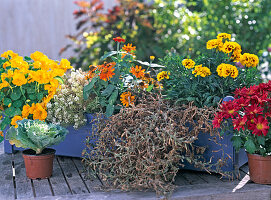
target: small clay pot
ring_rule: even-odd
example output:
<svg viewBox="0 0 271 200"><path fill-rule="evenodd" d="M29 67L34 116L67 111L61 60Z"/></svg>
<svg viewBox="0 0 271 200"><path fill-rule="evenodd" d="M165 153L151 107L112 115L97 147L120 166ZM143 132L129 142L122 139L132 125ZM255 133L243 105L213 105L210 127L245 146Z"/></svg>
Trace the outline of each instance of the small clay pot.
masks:
<svg viewBox="0 0 271 200"><path fill-rule="evenodd" d="M248 157L248 161L249 171L250 178L253 182L261 184L271 184L271 156L267 156L265 157L255 154L251 154L247 153Z"/></svg>
<svg viewBox="0 0 271 200"><path fill-rule="evenodd" d="M48 178L52 176L53 164L54 157L55 155L55 150L53 149L47 148L43 150L41 154L36 155L35 151L31 149L24 150L22 153L23 153L24 163L25 161L26 174L28 178L33 179L43 179Z"/></svg>

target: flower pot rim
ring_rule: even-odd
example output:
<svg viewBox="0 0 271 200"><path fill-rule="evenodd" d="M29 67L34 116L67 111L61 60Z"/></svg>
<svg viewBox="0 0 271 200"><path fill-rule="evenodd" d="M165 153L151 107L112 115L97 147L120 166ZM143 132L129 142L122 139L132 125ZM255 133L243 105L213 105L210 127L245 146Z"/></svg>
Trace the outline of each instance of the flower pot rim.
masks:
<svg viewBox="0 0 271 200"><path fill-rule="evenodd" d="M35 153L35 151L31 149L27 149L22 151L23 156L27 156L36 157L43 156L54 155L56 151L55 149L50 148L46 148L42 151L45 151L46 149L47 152L39 154L33 154L34 151Z"/></svg>
<svg viewBox="0 0 271 200"><path fill-rule="evenodd" d="M263 156L259 154L252 154L248 153L245 149L245 152L249 155L259 157L268 158L266 157L271 157L271 155Z"/></svg>

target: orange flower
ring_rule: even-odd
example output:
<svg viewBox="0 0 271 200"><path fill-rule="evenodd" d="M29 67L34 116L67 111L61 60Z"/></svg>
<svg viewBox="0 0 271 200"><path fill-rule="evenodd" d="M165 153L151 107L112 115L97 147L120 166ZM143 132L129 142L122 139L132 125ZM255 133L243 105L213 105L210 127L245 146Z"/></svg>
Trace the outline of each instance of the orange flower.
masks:
<svg viewBox="0 0 271 200"><path fill-rule="evenodd" d="M111 77L112 79L112 76L116 74L114 72L115 68L112 68L117 64L114 62L110 62L112 63L107 63L106 65L106 63L102 65L98 66L99 67L101 71L100 75L100 79L105 80L103 81L108 81Z"/></svg>
<svg viewBox="0 0 271 200"><path fill-rule="evenodd" d="M131 53L131 52L136 50L136 46L132 46L132 44L127 43L129 44L123 46L122 49L123 50L127 52L127 53Z"/></svg>
<svg viewBox="0 0 271 200"><path fill-rule="evenodd" d="M132 96L131 92L125 92L121 94L120 99L122 104L127 107L130 105L134 105L135 97L136 96Z"/></svg>
<svg viewBox="0 0 271 200"><path fill-rule="evenodd" d="M120 42L123 42L123 44L126 40L120 37L117 37L112 39L116 42L122 43Z"/></svg>
<svg viewBox="0 0 271 200"><path fill-rule="evenodd" d="M13 117L11 121L11 125L12 125L16 128L18 128L18 124L16 123L18 120L22 120L24 119L20 116L17 115Z"/></svg>
<svg viewBox="0 0 271 200"><path fill-rule="evenodd" d="M137 65L136 66L131 68L130 72L134 75L137 77L135 78L142 78L143 77L145 73L144 74L145 70L146 69L142 69L142 67Z"/></svg>
<svg viewBox="0 0 271 200"><path fill-rule="evenodd" d="M0 131L0 136L3 137L3 131Z"/></svg>
<svg viewBox="0 0 271 200"><path fill-rule="evenodd" d="M90 65L89 67L90 69L88 73L87 73L85 77L86 79L87 80L93 78L95 74L94 71L98 68L96 66Z"/></svg>

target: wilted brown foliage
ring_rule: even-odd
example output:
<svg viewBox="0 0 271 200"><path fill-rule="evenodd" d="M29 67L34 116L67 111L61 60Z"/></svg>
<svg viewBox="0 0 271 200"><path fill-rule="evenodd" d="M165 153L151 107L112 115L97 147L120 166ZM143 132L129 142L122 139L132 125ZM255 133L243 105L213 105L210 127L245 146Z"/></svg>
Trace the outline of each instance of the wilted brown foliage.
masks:
<svg viewBox="0 0 271 200"><path fill-rule="evenodd" d="M208 132L216 134L212 127L210 118L215 111L211 108L198 108L192 105L175 106L171 102L161 99L159 95L144 95L135 107L127 108L122 108L119 114L114 115L108 120L101 117L97 117L95 127L96 131L92 131L92 135L87 141L87 146L83 160L86 167L90 174L99 176L103 182L105 186L125 190L140 189L154 189L158 195L164 195L172 191L174 187L173 183L180 166L180 161L186 160L199 164L193 152L198 153L201 149L194 147L193 143L197 138L199 132ZM202 167L206 167L210 163L201 163Z"/></svg>

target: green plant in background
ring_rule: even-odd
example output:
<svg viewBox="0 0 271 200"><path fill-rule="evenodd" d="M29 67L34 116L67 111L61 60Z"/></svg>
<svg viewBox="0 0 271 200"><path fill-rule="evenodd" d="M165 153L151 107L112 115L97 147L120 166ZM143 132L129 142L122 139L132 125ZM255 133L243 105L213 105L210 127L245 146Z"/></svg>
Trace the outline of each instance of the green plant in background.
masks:
<svg viewBox="0 0 271 200"><path fill-rule="evenodd" d="M76 49L74 49L77 55L71 58L71 62L76 68L80 67L86 70L85 66L94 65L98 64L99 59L108 49L113 50L114 44L112 40L112 37L117 35L126 37L124 38L129 41L134 41L134 44L138 47L137 52L138 58L146 60L151 55L159 56L163 55L163 50L160 46L157 38L153 37L155 32L153 25L153 20L151 16L151 5L135 0L119 0L117 5L107 11L104 11L103 6L103 0L93 0L89 2L85 1L77 1L76 3L81 9L74 12L75 18L80 18L80 20L77 24L78 33L74 36L67 36L74 41ZM72 45L68 45L64 50Z"/></svg>
<svg viewBox="0 0 271 200"><path fill-rule="evenodd" d="M137 0L121 0L111 9L104 11L102 0L94 0L90 1L77 1L76 3L81 9L74 11L75 19L80 19L77 24L78 34L67 36L74 42L61 50L61 52L72 46L76 54L71 60L75 67L84 69L91 64L96 65L99 59L107 49L113 50L113 46L112 37L116 35L125 35L127 41L134 41L134 45L137 46L137 57L141 60L146 60L152 55L159 57L165 56L165 52L173 47L176 51L184 56L188 54L195 55L199 55L202 46L204 42L214 37L220 32L231 32L233 38L241 43L245 51L258 54L260 50L266 49L271 37L271 18L269 17L271 13L271 4L266 0L253 1L249 0L236 1L234 0L219 1L215 0L182 1L178 0L155 0L151 2L145 2Z"/></svg>
<svg viewBox="0 0 271 200"><path fill-rule="evenodd" d="M170 72L171 76L169 80L164 83L166 97L174 100L178 103L182 104L186 104L193 101L197 107L209 106L217 106L221 99L229 95L232 95L235 89L245 86L248 86L259 83L260 79L260 73L256 67L258 64L259 60L257 56L253 54L243 53L241 47L238 43L230 41L231 35L224 33L217 35L217 39L213 39L207 42L206 46L208 50L202 55L197 57L194 62L192 59L184 59L178 55L173 53L168 54L165 58L161 60L162 65L166 66L166 70ZM243 68L236 66L239 64L247 67Z"/></svg>
<svg viewBox="0 0 271 200"><path fill-rule="evenodd" d="M189 35L189 44L191 41L191 46L193 53L199 52L197 53L200 54L200 46L204 45L204 42L216 36L217 32L227 32L231 33L233 38L241 43L243 50L259 55L259 51L267 48L270 43L271 35L271 5L269 0L261 0L257 1L249 0L243 0L239 1L235 0L198 0L192 2L188 8L189 10L193 10L193 15L200 17L200 26L193 26L195 34Z"/></svg>
<svg viewBox="0 0 271 200"><path fill-rule="evenodd" d="M117 47L117 51L112 51L105 54L100 60L109 60L112 62L104 62L103 64L95 66L91 66L87 76L89 83L84 87L83 92L84 99L86 100L91 97L93 99L98 99L103 112L105 112L107 117L111 116L115 111L115 113L121 108L120 103L126 107L135 105L136 99L136 95L145 90L149 92L156 88L161 89L162 87L161 83L152 77L156 72L155 68L162 68L163 66L152 63L154 57L150 56L150 63L141 61L135 59L135 51L136 47L131 44L123 45L121 49L121 43L125 43L125 39L118 37L112 39L116 42ZM169 78L163 75L158 79ZM140 63L143 66L139 66Z"/></svg>
<svg viewBox="0 0 271 200"><path fill-rule="evenodd" d="M268 82L266 81L271 80L271 47L270 47L266 50L268 51L263 51L263 52L259 59L261 64L260 65L260 69L262 73L262 77L265 82Z"/></svg>
<svg viewBox="0 0 271 200"><path fill-rule="evenodd" d="M15 128L13 126L9 128L6 134L6 139L10 141L11 144L15 144L17 146L15 147L29 148L33 150L38 154L42 153L43 149L50 146L55 145L59 143L64 140L65 137L68 132L68 130L58 125L53 124L49 124L43 121L37 120L32 120L24 119L18 122L17 121L18 126L19 127Z"/></svg>

